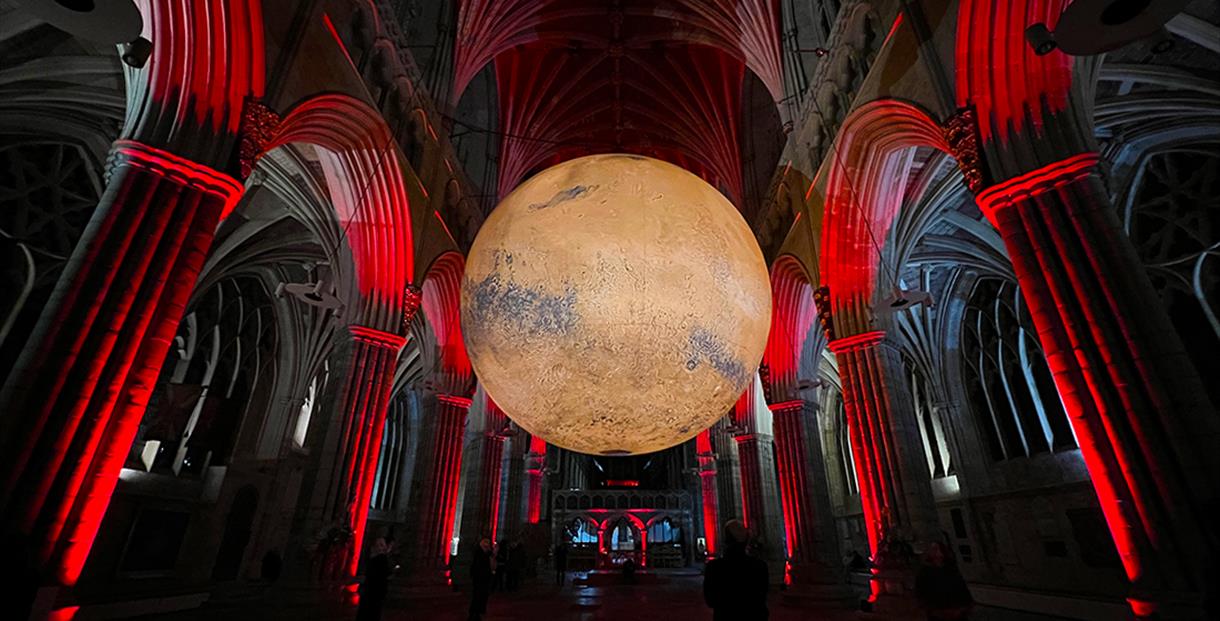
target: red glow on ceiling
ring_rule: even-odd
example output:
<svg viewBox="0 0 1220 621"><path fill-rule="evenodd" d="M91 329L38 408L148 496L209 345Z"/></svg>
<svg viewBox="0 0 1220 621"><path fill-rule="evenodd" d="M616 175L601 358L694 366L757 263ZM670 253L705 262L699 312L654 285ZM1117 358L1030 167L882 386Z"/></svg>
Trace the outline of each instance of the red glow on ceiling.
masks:
<svg viewBox="0 0 1220 621"><path fill-rule="evenodd" d="M404 290L414 277L414 243L410 204L395 141L380 114L363 102L345 95L327 94L311 98L295 108L284 118L279 131L267 150L293 142L316 145L339 221L345 234L344 242L351 247L357 273L355 278L366 305L355 313L356 321L372 325L389 326L399 322Z"/></svg>
<svg viewBox="0 0 1220 621"><path fill-rule="evenodd" d="M957 102L960 107L974 106L978 114L980 134L985 143L997 139L1006 142L1012 133L1021 131L1028 123L1039 128L1046 116L1067 108L1072 79L1072 58L1057 50L1043 56L1036 55L1024 36L1025 29L1034 23L1045 23L1052 31L1069 0L1014 0L1007 2L995 2L991 0L962 0L959 10L955 54Z"/></svg>
<svg viewBox="0 0 1220 621"><path fill-rule="evenodd" d="M769 380L772 397L776 399L787 399L796 396L797 375L801 352L808 334L814 322L816 312L813 304L812 289L808 278L799 262L789 254L778 258L771 270L772 300L772 319L763 361L769 370Z"/></svg>
<svg viewBox="0 0 1220 621"><path fill-rule="evenodd" d="M464 272L464 259L459 253L451 252L440 256L430 268L423 284L423 310L434 335L441 354L440 359L441 370L437 379L439 391L451 395L469 394L472 380L472 368L463 340L460 317L460 293L461 279Z"/></svg>
<svg viewBox="0 0 1220 621"><path fill-rule="evenodd" d="M845 121L836 142L829 176L821 244L821 273L831 293L831 307L839 334L858 332L867 326L873 294L876 289L881 249L893 220L902 204L914 153L913 147L929 147L948 152L948 147L938 124L923 110L911 104L896 100L876 100L856 109Z"/></svg>
<svg viewBox="0 0 1220 621"><path fill-rule="evenodd" d="M241 114L247 97L260 98L263 93L265 70L261 2L250 0L199 0L185 4L178 0L147 0L144 9L144 36L154 43L152 55L142 73L152 96L169 110L175 110L177 124L190 128L205 127L216 133L236 134L241 121ZM138 132L145 128L127 128Z"/></svg>

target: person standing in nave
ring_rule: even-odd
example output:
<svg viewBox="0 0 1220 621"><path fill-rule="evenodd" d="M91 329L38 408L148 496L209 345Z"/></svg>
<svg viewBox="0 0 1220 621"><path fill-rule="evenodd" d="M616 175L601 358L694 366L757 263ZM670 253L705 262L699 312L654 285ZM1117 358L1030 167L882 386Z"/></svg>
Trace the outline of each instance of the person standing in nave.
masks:
<svg viewBox="0 0 1220 621"><path fill-rule="evenodd" d="M482 538L475 550L471 565L471 576L472 592L468 620L473 621L479 621L486 612L488 601L492 587L493 577L496 573L496 562L490 538Z"/></svg>
<svg viewBox="0 0 1220 621"><path fill-rule="evenodd" d="M565 585L566 579L568 550L566 544L562 542L556 545L554 552L554 561L556 576L556 585L561 587Z"/></svg>
<svg viewBox="0 0 1220 621"><path fill-rule="evenodd" d="M932 542L924 555L923 564L916 578L916 594L930 621L966 621L973 605L972 595L951 554L942 542Z"/></svg>
<svg viewBox="0 0 1220 621"><path fill-rule="evenodd" d="M766 563L748 554L749 533L744 524L736 519L725 524L725 551L723 556L709 562L706 567L703 587L705 603L713 610L713 621L765 621L769 615L766 600L769 587L769 576Z"/></svg>
<svg viewBox="0 0 1220 621"><path fill-rule="evenodd" d="M393 570L393 566L390 560L390 553L393 539L387 539L379 538L374 542L372 555L367 561L365 569L365 577L360 586L359 595L359 605L357 613L357 621L378 621L381 617L383 607L388 594L388 580Z"/></svg>

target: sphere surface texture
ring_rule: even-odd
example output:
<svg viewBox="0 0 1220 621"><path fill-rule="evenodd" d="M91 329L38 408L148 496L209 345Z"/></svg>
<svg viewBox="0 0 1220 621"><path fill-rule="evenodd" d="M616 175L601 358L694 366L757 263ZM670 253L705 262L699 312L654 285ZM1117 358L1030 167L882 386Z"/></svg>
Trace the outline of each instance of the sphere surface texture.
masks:
<svg viewBox="0 0 1220 621"><path fill-rule="evenodd" d="M752 380L763 353L770 322L770 285L764 258L748 226L731 203L702 179L674 165L646 157L616 154L584 157L559 164L532 177L504 199L482 226L470 251L463 277L461 307L464 340L474 368L488 395L523 429L561 447L584 453L622 455L654 452L686 441L724 416Z"/></svg>

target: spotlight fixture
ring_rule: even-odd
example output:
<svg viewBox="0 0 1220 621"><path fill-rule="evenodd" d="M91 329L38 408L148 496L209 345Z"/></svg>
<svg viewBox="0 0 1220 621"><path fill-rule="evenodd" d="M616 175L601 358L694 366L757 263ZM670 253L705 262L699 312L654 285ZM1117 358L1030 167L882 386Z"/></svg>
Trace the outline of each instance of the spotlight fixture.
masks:
<svg viewBox="0 0 1220 621"><path fill-rule="evenodd" d="M798 49L797 52L802 53L811 53L818 57L824 57L829 54L829 49L822 47L817 47L809 49Z"/></svg>
<svg viewBox="0 0 1220 621"><path fill-rule="evenodd" d="M122 44L121 58L124 63L133 68L140 69L145 66L152 53L152 42L141 36L129 42Z"/></svg>
<svg viewBox="0 0 1220 621"><path fill-rule="evenodd" d="M905 310L920 305L924 305L930 308L934 308L934 300L932 294L926 291L914 290L904 290L896 286L893 290L891 294L882 301L882 305L895 312Z"/></svg>
<svg viewBox="0 0 1220 621"><path fill-rule="evenodd" d="M799 379L797 383L797 390L802 392L822 387L825 384L821 378L816 378L812 379Z"/></svg>
<svg viewBox="0 0 1220 621"><path fill-rule="evenodd" d="M1173 47L1173 39L1165 29L1165 24L1184 9L1189 0L1075 0L1060 13L1053 33L1045 23L1034 23L1025 30L1025 38L1036 54L1045 55L1057 49L1074 56L1096 55L1117 49L1137 40L1156 37L1151 47L1152 53L1163 53Z"/></svg>
<svg viewBox="0 0 1220 621"><path fill-rule="evenodd" d="M339 299L327 290L327 283L323 280L319 280L315 283L281 283L277 285L275 292L276 297L284 297L290 295L307 304L326 310L330 310L337 314L343 309L343 304Z"/></svg>

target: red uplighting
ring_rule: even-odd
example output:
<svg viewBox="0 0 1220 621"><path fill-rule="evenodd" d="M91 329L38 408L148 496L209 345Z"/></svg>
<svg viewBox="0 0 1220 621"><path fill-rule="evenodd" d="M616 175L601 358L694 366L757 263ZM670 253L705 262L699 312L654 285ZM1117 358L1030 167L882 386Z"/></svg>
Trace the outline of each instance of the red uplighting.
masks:
<svg viewBox="0 0 1220 621"><path fill-rule="evenodd" d="M639 487L639 480L616 479L609 479L604 482L607 487Z"/></svg>

